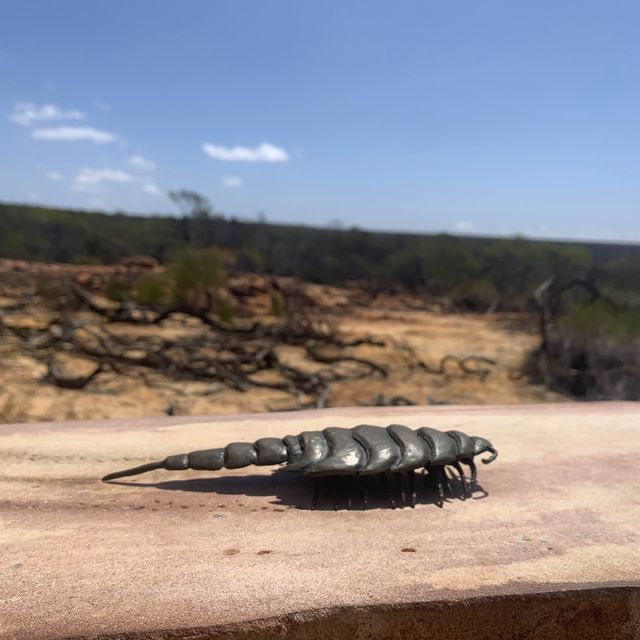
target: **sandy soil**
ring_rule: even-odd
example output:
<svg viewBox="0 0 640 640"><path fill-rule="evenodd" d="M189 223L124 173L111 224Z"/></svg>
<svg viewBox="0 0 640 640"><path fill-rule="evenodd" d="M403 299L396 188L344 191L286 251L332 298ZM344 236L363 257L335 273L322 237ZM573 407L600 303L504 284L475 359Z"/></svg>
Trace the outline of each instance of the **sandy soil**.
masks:
<svg viewBox="0 0 640 640"><path fill-rule="evenodd" d="M310 299L323 301L314 313L337 326L345 337L379 336L386 346L363 345L349 349L349 355L371 360L389 368L388 378L377 376L332 384L327 406L350 406L382 404L397 396L416 404L504 404L561 401L565 399L539 385L531 384L519 374L521 365L538 340L532 318L512 314L470 315L444 312L422 300L405 296L379 296L375 299L356 289L325 287L296 282L296 291ZM46 367L38 350L29 350L9 332L0 332L0 422L142 417L152 415L218 414L293 409L297 404L289 393L257 387L243 393L218 383L171 380L162 374L147 371L103 372L83 390L62 389L44 381ZM44 327L56 314L34 285L50 272L51 266L0 260L0 311L4 323L23 329ZM131 336L158 335L188 335L204 330L198 321L193 318L170 320L157 327L110 323L110 332ZM84 287L99 291L110 273L108 268L53 266L54 277L67 274L79 279ZM458 357L480 356L496 363L480 365L488 370L484 376L464 372L454 363L448 363L441 374L414 367L416 357L436 371L447 354ZM303 348L280 345L277 353L283 361L309 371L318 371L323 365L307 359ZM249 306L254 317L269 322L269 296L255 276L247 276L256 289ZM88 326L101 320L91 312L77 311L73 319ZM73 356L66 357L66 365L79 371L93 364ZM275 372L264 371L258 375L271 377Z"/></svg>

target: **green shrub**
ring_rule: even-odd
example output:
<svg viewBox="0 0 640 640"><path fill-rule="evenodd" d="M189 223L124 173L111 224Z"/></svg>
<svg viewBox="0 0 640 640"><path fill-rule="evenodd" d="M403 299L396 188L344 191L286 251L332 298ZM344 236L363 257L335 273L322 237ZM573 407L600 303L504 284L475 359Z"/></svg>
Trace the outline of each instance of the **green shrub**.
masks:
<svg viewBox="0 0 640 640"><path fill-rule="evenodd" d="M111 300L118 302L123 302L131 299L132 295L131 287L126 283L115 277L111 277L105 285L105 296Z"/></svg>
<svg viewBox="0 0 640 640"><path fill-rule="evenodd" d="M284 314L284 299L281 293L277 291L273 290L270 295L271 307L271 312L274 316L278 317L282 317Z"/></svg>
<svg viewBox="0 0 640 640"><path fill-rule="evenodd" d="M174 283L169 275L165 272L145 275L138 281L135 287L135 297L138 302L144 305L156 306L161 305L171 305L175 304Z"/></svg>
<svg viewBox="0 0 640 640"><path fill-rule="evenodd" d="M241 271L259 272L264 269L265 261L264 257L258 250L248 247L243 247L236 253L235 262L235 268Z"/></svg>
<svg viewBox="0 0 640 640"><path fill-rule="evenodd" d="M221 258L215 248L207 249L189 249L178 252L173 260L167 267L167 276L171 279L173 286L173 294L176 301L189 304L208 294L213 289L218 288L224 284L226 278Z"/></svg>
<svg viewBox="0 0 640 640"><path fill-rule="evenodd" d="M560 328L571 334L584 338L590 338L595 337L621 339L640 337L640 311L628 308L616 308L606 301L598 300L593 302L579 302L573 303L559 321Z"/></svg>
<svg viewBox="0 0 640 640"><path fill-rule="evenodd" d="M500 302L500 294L494 284L488 280L484 280L474 279L465 281L453 288L449 296L457 306L469 311L485 311Z"/></svg>
<svg viewBox="0 0 640 640"><path fill-rule="evenodd" d="M216 302L216 292L225 282L226 277L221 259L217 251L213 248L208 249L191 249L180 251L168 265L164 272L148 274L140 279L135 286L133 296L140 304L154 306L186 305L195 308L206 309L215 306L222 319L231 319L232 311L228 304L223 302Z"/></svg>

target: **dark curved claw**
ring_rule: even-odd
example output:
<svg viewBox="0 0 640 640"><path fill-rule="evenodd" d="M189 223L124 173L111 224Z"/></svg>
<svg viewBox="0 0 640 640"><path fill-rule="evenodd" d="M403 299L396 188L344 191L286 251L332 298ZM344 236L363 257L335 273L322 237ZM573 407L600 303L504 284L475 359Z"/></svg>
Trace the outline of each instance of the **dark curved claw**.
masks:
<svg viewBox="0 0 640 640"><path fill-rule="evenodd" d="M492 455L488 458L484 459L482 459L482 463L484 464L488 464L495 460L498 455L498 453L496 449L492 447L488 448Z"/></svg>

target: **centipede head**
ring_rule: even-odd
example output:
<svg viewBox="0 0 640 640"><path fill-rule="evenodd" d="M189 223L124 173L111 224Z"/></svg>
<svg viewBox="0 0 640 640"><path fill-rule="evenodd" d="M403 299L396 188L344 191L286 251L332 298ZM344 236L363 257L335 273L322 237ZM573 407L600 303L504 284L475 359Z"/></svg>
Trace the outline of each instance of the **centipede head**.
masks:
<svg viewBox="0 0 640 640"><path fill-rule="evenodd" d="M475 456L481 454L485 452L489 452L492 454L487 458L481 460L485 464L492 462L497 457L498 453L491 443L491 442L484 438L475 436L472 436L471 439L473 442L474 453L472 454Z"/></svg>

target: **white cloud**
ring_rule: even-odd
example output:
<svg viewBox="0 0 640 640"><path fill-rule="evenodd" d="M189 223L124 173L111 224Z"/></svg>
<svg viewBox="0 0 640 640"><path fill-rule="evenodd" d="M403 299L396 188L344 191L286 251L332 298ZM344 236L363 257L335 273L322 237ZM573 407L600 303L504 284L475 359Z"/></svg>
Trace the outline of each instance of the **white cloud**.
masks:
<svg viewBox="0 0 640 640"><path fill-rule="evenodd" d="M70 127L62 126L51 128L37 129L32 132L32 137L37 139L50 140L60 140L69 141L88 140L99 144L117 142L118 136L112 133L100 130L90 127Z"/></svg>
<svg viewBox="0 0 640 640"><path fill-rule="evenodd" d="M78 110L71 110L65 111L55 105L47 104L39 107L32 103L19 103L14 106L10 119L14 123L24 126L31 126L34 122L52 120L78 120L85 119L86 115L82 112Z"/></svg>
<svg viewBox="0 0 640 640"><path fill-rule="evenodd" d="M228 176L223 178L222 179L222 185L226 188L232 189L241 187L244 181L240 177L234 176Z"/></svg>
<svg viewBox="0 0 640 640"><path fill-rule="evenodd" d="M46 174L46 178L51 181L60 181L64 179L64 175L56 171L51 171Z"/></svg>
<svg viewBox="0 0 640 640"><path fill-rule="evenodd" d="M163 191L154 183L148 183L144 185L143 190L146 193L152 195L162 195Z"/></svg>
<svg viewBox="0 0 640 640"><path fill-rule="evenodd" d="M156 164L140 155L134 155L128 158L127 162L133 169L137 171L150 172L156 170Z"/></svg>
<svg viewBox="0 0 640 640"><path fill-rule="evenodd" d="M206 143L202 145L203 152L214 159L226 161L261 162L267 162L271 163L280 162L287 162L289 159L289 155L286 150L266 142L264 142L257 147L253 148L239 146L229 147L225 147Z"/></svg>
<svg viewBox="0 0 640 640"><path fill-rule="evenodd" d="M454 230L460 232L469 232L474 230L475 226L467 220L462 220L457 222L454 226Z"/></svg>
<svg viewBox="0 0 640 640"><path fill-rule="evenodd" d="M105 182L124 183L129 183L135 181L132 175L117 169L102 169L82 168L76 176L74 182L74 186L80 188L94 186Z"/></svg>

